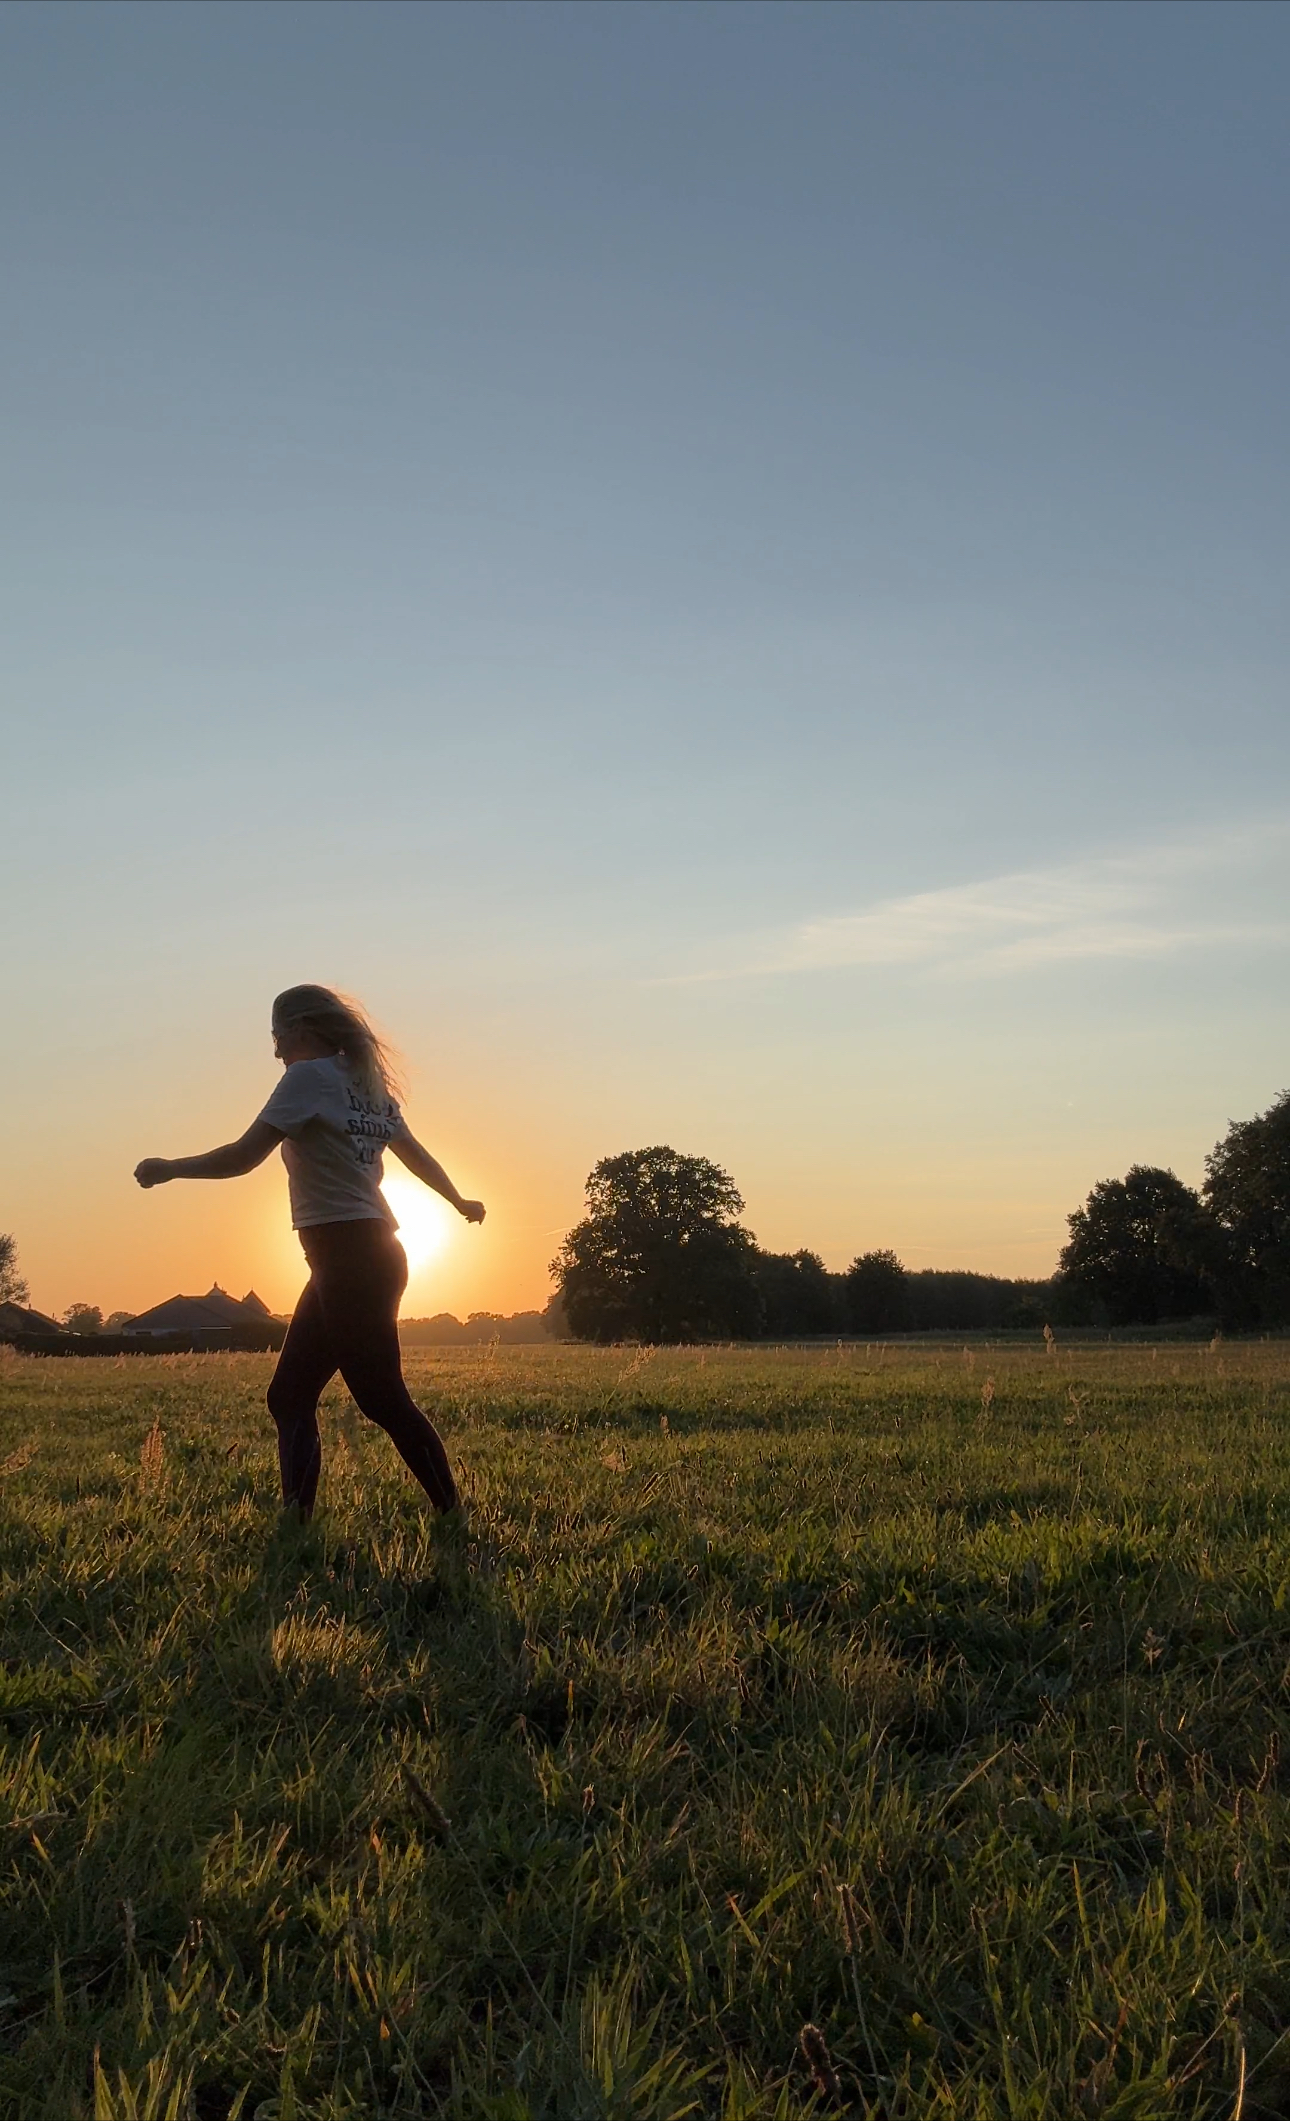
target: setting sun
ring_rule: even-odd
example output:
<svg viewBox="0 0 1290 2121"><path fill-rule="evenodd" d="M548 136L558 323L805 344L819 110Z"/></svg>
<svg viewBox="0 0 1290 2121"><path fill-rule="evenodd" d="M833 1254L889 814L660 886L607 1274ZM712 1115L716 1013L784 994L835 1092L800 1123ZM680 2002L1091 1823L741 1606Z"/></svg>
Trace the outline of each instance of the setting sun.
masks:
<svg viewBox="0 0 1290 2121"><path fill-rule="evenodd" d="M448 1204L413 1177L403 1173L386 1171L381 1188L398 1222L398 1235L406 1254L410 1271L415 1273L439 1255L447 1245L454 1214Z"/></svg>

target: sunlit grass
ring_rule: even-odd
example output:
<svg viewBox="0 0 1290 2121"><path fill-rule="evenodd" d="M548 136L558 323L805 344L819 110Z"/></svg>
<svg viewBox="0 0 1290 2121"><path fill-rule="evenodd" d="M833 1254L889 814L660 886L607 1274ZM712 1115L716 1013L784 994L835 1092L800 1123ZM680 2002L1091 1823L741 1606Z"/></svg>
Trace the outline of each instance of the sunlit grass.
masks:
<svg viewBox="0 0 1290 2121"><path fill-rule="evenodd" d="M279 1535L260 1357L0 1362L4 1656L0 1677L0 2111L17 2117L246 2116L749 2117L823 2112L830 2081L858 2115L1229 2117L1245 2070L1244 2117L1290 2112L1280 2065L1290 2016L1286 1677L1290 1656L1290 1350L1279 1346L1070 1350L442 1350L414 1358L411 1373L465 1473L477 1543L466 1555L439 1540L386 1442L330 1394L324 1516L309 1535Z"/></svg>

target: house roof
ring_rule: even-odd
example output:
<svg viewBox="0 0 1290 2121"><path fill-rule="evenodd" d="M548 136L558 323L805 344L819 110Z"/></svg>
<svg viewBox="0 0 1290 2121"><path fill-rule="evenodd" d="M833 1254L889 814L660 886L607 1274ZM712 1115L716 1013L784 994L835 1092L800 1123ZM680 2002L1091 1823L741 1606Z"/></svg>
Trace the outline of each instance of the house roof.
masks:
<svg viewBox="0 0 1290 2121"><path fill-rule="evenodd" d="M197 1332L261 1325L273 1315L252 1290L243 1300L235 1299L216 1284L203 1297L177 1295L136 1316L123 1329L124 1333Z"/></svg>
<svg viewBox="0 0 1290 2121"><path fill-rule="evenodd" d="M13 1332L41 1335L62 1335L66 1329L57 1321L30 1308L7 1301L0 1303L0 1333Z"/></svg>

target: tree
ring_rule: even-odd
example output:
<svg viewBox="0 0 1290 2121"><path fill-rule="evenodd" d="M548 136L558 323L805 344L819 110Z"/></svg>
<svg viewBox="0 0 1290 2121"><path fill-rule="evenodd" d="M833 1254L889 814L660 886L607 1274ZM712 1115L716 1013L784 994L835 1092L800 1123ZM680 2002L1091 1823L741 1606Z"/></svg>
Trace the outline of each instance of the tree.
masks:
<svg viewBox="0 0 1290 2121"><path fill-rule="evenodd" d="M659 1146L601 1159L587 1178L587 1216L569 1232L550 1270L558 1281L568 1329L575 1338L606 1342L631 1338L653 1343L745 1336L756 1332L760 1311L753 1277L754 1239L736 1220L745 1205L729 1175L712 1161Z"/></svg>
<svg viewBox="0 0 1290 2121"><path fill-rule="evenodd" d="M568 1337L569 1329L562 1291L558 1289L549 1297L541 1315L544 1328L549 1337L559 1340Z"/></svg>
<svg viewBox="0 0 1290 2121"><path fill-rule="evenodd" d="M1270 1325L1290 1322L1290 1094L1287 1090L1264 1113L1246 1121L1230 1123L1228 1132L1206 1159L1205 1200L1228 1241L1231 1273L1227 1308Z"/></svg>
<svg viewBox="0 0 1290 2121"><path fill-rule="evenodd" d="M789 1255L757 1251L752 1267L761 1309L760 1331L766 1338L793 1339L837 1333L841 1322L834 1281L818 1254L805 1249Z"/></svg>
<svg viewBox="0 0 1290 2121"><path fill-rule="evenodd" d="M63 1323L71 1333L79 1335L99 1334L105 1325L100 1307L80 1302L72 1304L64 1314Z"/></svg>
<svg viewBox="0 0 1290 2121"><path fill-rule="evenodd" d="M131 1322L136 1315L126 1310L116 1310L108 1315L104 1322L103 1330L110 1333L119 1333L123 1327Z"/></svg>
<svg viewBox="0 0 1290 2121"><path fill-rule="evenodd" d="M1198 1195L1169 1169L1134 1165L1123 1180L1102 1181L1092 1189L1084 1206L1067 1217L1070 1237L1060 1256L1060 1275L1072 1290L1101 1310L1110 1325L1147 1324L1193 1316L1213 1306L1217 1232Z"/></svg>
<svg viewBox="0 0 1290 2121"><path fill-rule="evenodd" d="M10 1233L0 1233L0 1302L8 1302L23 1306L29 1303L29 1286L19 1270L16 1240Z"/></svg>
<svg viewBox="0 0 1290 2121"><path fill-rule="evenodd" d="M907 1272L896 1254L888 1249L859 1255L845 1274L845 1305L848 1324L854 1333L875 1334L902 1330L910 1323L910 1304Z"/></svg>

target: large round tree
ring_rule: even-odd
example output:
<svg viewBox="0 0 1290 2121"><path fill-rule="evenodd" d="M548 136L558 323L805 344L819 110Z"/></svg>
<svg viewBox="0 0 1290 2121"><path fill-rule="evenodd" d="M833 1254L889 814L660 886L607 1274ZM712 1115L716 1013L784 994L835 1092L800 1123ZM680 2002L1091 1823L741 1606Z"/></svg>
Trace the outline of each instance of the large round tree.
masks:
<svg viewBox="0 0 1290 2121"><path fill-rule="evenodd" d="M1060 1256L1059 1271L1068 1288L1101 1309L1110 1325L1147 1324L1197 1315L1213 1306L1213 1274L1214 1234L1198 1195L1169 1169L1133 1165L1123 1180L1102 1181L1091 1190L1084 1207L1068 1216L1070 1237Z"/></svg>
<svg viewBox="0 0 1290 2121"><path fill-rule="evenodd" d="M603 1342L628 1339L657 1343L742 1337L758 1330L759 1306L753 1273L755 1254L754 1238L736 1221L745 1204L729 1175L712 1161L659 1146L602 1159L587 1178L587 1215L567 1235L551 1270L558 1281L568 1327L575 1337Z"/></svg>
<svg viewBox="0 0 1290 2121"><path fill-rule="evenodd" d="M1230 1244L1237 1289L1246 1313L1271 1326L1290 1321L1290 1092L1284 1092L1265 1113L1230 1125L1227 1134L1206 1159L1205 1199Z"/></svg>

